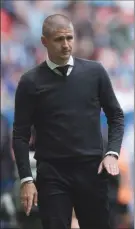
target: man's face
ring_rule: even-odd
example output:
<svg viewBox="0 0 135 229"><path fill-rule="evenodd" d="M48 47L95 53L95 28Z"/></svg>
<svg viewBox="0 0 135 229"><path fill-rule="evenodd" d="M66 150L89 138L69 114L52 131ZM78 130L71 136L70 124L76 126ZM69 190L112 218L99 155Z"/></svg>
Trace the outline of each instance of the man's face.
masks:
<svg viewBox="0 0 135 229"><path fill-rule="evenodd" d="M49 36L50 37L42 37L42 42L46 47L48 51L48 54L52 61L56 62L57 63L63 62L68 60L72 52L74 39L74 33L73 29L69 27L70 28L64 29L58 29L52 32Z"/></svg>

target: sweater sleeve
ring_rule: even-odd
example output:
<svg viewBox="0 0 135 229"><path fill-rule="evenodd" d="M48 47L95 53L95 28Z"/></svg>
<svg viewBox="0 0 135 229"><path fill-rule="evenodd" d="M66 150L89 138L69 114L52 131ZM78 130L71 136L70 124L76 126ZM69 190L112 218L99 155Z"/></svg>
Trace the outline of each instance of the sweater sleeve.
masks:
<svg viewBox="0 0 135 229"><path fill-rule="evenodd" d="M29 151L29 142L31 134L31 127L33 123L34 107L35 107L33 83L24 76L22 76L17 88L15 98L15 110L13 128L13 132L12 143L16 161L20 179L22 179L26 177L32 177L31 168L30 170Z"/></svg>
<svg viewBox="0 0 135 229"><path fill-rule="evenodd" d="M114 92L110 79L107 72L101 64L99 64L99 73L100 79L99 90L99 94L101 106L107 118L108 130L108 143L107 152L109 151L113 151L118 153L119 155L120 153L120 151L123 137L124 131L124 115L119 103Z"/></svg>

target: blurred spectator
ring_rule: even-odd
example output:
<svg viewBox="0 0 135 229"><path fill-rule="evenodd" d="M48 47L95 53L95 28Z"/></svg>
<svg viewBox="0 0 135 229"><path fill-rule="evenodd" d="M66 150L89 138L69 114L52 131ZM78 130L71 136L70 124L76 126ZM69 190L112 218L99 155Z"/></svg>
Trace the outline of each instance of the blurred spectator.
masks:
<svg viewBox="0 0 135 229"><path fill-rule="evenodd" d="M128 205L128 209L130 213L130 222L133 229L134 221L134 187L135 183L134 174L135 170L134 169L135 165L134 167L134 128L133 123L130 123L127 129L124 140L124 148L129 152L126 159L127 161L128 166L129 170L129 185L131 194L131 198L129 200Z"/></svg>
<svg viewBox="0 0 135 229"><path fill-rule="evenodd" d="M4 211L7 216L9 224L10 225L15 228L17 226L16 217L16 210L13 201L12 196L12 192L15 176L15 167L12 155L11 149L10 136L10 132L6 118L1 114L1 142L0 147L1 145L0 151L1 171L0 187L1 201L1 222L2 220L2 214ZM4 223L4 218L3 221Z"/></svg>
<svg viewBox="0 0 135 229"><path fill-rule="evenodd" d="M132 192L130 180L130 170L127 156L128 151L127 151L123 148L122 148L120 157L119 161L120 175L120 180L118 190L118 195L117 193L118 199L118 205L120 209L119 211L119 215L121 227L126 227L127 229L130 225L130 220L128 214L128 206L129 204L132 200Z"/></svg>
<svg viewBox="0 0 135 229"><path fill-rule="evenodd" d="M1 146L0 150L1 160L1 172L2 170L1 177L1 195L4 192L9 190L12 185L12 183L14 179L14 162L12 157L11 148L10 136L10 132L7 120L2 114L0 114L1 120L1 142L0 146Z"/></svg>
<svg viewBox="0 0 135 229"><path fill-rule="evenodd" d="M128 46L129 48L131 43L129 31L129 27L128 27L124 17L124 13L120 7L117 7L113 9L113 16L108 25L108 29L110 33L111 45L112 47L116 49L121 53L123 53L123 51L127 49Z"/></svg>

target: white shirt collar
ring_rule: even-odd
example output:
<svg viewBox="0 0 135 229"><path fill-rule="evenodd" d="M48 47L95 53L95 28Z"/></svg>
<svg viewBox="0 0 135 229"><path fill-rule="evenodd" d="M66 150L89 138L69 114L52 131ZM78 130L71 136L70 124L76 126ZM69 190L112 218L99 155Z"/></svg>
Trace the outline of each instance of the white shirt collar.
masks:
<svg viewBox="0 0 135 229"><path fill-rule="evenodd" d="M51 70L52 70L59 66L59 65L56 64L52 62L49 58L48 56L46 62L48 66ZM72 56L71 55L66 65L74 66L74 60Z"/></svg>

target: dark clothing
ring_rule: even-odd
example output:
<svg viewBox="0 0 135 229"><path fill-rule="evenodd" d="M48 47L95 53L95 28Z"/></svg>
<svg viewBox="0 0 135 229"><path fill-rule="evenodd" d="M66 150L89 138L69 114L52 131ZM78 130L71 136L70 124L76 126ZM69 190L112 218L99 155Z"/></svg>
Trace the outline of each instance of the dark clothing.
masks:
<svg viewBox="0 0 135 229"><path fill-rule="evenodd" d="M105 171L100 175L97 174L99 164L102 159L103 149L103 144L100 127L100 112L102 107L107 117L109 126L109 134L107 151L115 151L119 154L123 135L123 113L115 96L108 76L105 70L99 63L75 58L74 66L69 76L61 76L55 73L48 67L46 62L41 63L40 65L26 73L22 76L16 91L15 106L15 115L13 131L13 146L20 178L23 178L31 176L29 161L29 149L30 129L32 124L36 130L35 157L37 160L37 177L36 182L38 193L38 199L39 211L44 229L69 229L71 223L72 207L74 206L75 212L81 229L110 229L109 222L109 218L107 190L108 176Z"/></svg>
<svg viewBox="0 0 135 229"><path fill-rule="evenodd" d="M100 156L94 156L96 157L91 157L88 161L75 163L48 162L42 162L38 165L37 170L37 182L38 198L39 212L43 225L43 229L71 229L71 221L72 209L73 205L81 229L110 229L109 216L108 189L108 175L105 171L99 175L97 173L99 164L103 158Z"/></svg>
<svg viewBox="0 0 135 229"><path fill-rule="evenodd" d="M61 76L55 73L48 67L46 62L42 63L22 76L16 91L15 106L15 115L13 131L13 146L19 173L21 179L32 175L30 170L29 159L29 148L30 128L33 124L36 131L36 146L35 158L39 161L53 160L56 161L75 161L84 159L94 155L103 155L103 142L100 127L100 112L102 107L106 115L109 126L109 134L107 151L114 151L119 153L120 151L124 128L123 123L123 113L113 91L109 78L105 70L99 63L75 58L74 61L74 66L69 76Z"/></svg>
<svg viewBox="0 0 135 229"><path fill-rule="evenodd" d="M1 194L10 190L13 184L14 178L14 163L11 152L11 145L10 132L8 122L4 115L0 114L1 123L0 128L1 129L0 133L0 161L1 169L0 184L0 188Z"/></svg>

